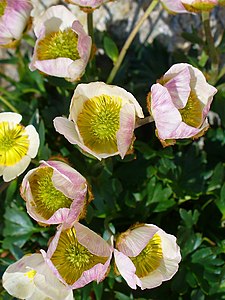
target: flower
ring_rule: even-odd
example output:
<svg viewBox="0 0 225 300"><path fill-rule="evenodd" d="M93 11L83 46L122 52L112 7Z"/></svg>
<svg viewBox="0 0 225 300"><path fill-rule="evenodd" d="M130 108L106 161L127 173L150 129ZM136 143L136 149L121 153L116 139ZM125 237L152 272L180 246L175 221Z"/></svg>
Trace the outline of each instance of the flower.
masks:
<svg viewBox="0 0 225 300"><path fill-rule="evenodd" d="M30 16L30 13L32 9L32 5L29 0L1 0L0 5L0 47L14 47L18 42L20 40L25 29L28 24Z"/></svg>
<svg viewBox="0 0 225 300"><path fill-rule="evenodd" d="M162 284L162 282L171 279L178 269L178 264L181 259L180 251L179 247L176 243L176 238L172 235L168 234L158 227L151 224L139 224L120 235L117 240L116 247L118 249L114 249L114 254L116 266L120 274L126 281L129 286L135 290L138 285L142 290L156 287Z"/></svg>
<svg viewBox="0 0 225 300"><path fill-rule="evenodd" d="M70 288L75 289L82 287L93 281L97 281L97 284L104 279L108 270L112 253L112 248L107 242L94 232L85 226L77 222L75 222L72 228L64 230L62 225L49 245L47 253L41 250L44 257L49 266L57 277L61 281Z"/></svg>
<svg viewBox="0 0 225 300"><path fill-rule="evenodd" d="M159 83L152 85L151 92L148 97L148 108L154 119L157 129L156 133L164 146L175 143L174 139L185 138L196 138L202 135L208 128L208 122L206 117L209 111L213 97L217 91L214 87L207 83L205 78L201 71L188 64L182 63L173 65L158 82Z"/></svg>
<svg viewBox="0 0 225 300"><path fill-rule="evenodd" d="M39 253L35 253L37 254L27 255L22 258L8 267L2 277L3 286L7 291L10 295L19 299L34 300L34 299L43 300L49 299L50 300L73 300L72 290L68 290L54 275L45 262L41 254Z"/></svg>
<svg viewBox="0 0 225 300"><path fill-rule="evenodd" d="M131 146L134 139L134 133L136 117L143 118L144 116L141 108L137 101L131 93L120 87L106 84L102 82L94 82L87 84L79 84L75 90L71 102L69 119L58 117L54 119L54 125L57 131L65 136L70 143L77 145L86 152L94 156L100 160L107 157L119 154L123 158Z"/></svg>
<svg viewBox="0 0 225 300"><path fill-rule="evenodd" d="M82 76L89 59L91 48L91 37L88 36L83 29L82 25L77 21L72 13L65 7L61 5L49 7L40 17L36 17L34 24L34 31L37 38L35 45L34 52L30 66L31 71L37 69L42 72L49 75L59 77L63 77L70 81L76 81Z"/></svg>
<svg viewBox="0 0 225 300"><path fill-rule="evenodd" d="M20 175L28 166L32 158L36 157L39 146L39 136L35 129L33 125L29 125L25 127L19 124L23 117L19 114L11 112L2 112L0 115L0 176L4 175L3 176L3 180L7 182L10 181Z"/></svg>
<svg viewBox="0 0 225 300"><path fill-rule="evenodd" d="M24 178L21 187L21 196L26 202L27 211L31 217L40 223L45 224L57 224L65 222L70 227L73 222L78 219L84 209L87 202L87 183L85 178L81 174L71 167L64 163L59 161L42 161L42 164L38 167L29 171Z"/></svg>
<svg viewBox="0 0 225 300"><path fill-rule="evenodd" d="M161 0L163 5L170 11L173 12L179 13L188 12L192 12L197 13L203 11L208 11L212 9L217 5L219 4L218 1L219 0Z"/></svg>
<svg viewBox="0 0 225 300"><path fill-rule="evenodd" d="M66 1L72 4L74 4L86 9L91 10L98 8L98 7L107 2L111 1L113 0L68 0Z"/></svg>

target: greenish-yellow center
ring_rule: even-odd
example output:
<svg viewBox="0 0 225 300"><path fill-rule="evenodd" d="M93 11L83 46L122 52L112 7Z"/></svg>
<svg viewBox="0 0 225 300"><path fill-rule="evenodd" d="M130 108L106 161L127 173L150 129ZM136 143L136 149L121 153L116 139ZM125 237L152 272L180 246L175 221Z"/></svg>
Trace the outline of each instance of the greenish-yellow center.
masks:
<svg viewBox="0 0 225 300"><path fill-rule="evenodd" d="M76 60L80 58L77 46L78 46L78 36L72 29L68 29L64 31L52 32L44 37L43 39L39 41L37 49L37 59L40 60L44 60L55 59L61 57L65 58L69 58L73 60Z"/></svg>
<svg viewBox="0 0 225 300"><path fill-rule="evenodd" d="M192 92L191 92L188 99L186 106L182 109L179 110L180 113L182 117L183 122L184 122L188 125L197 128L201 125L203 121L203 117L202 113L204 105L203 107L203 105L199 100L196 95Z"/></svg>
<svg viewBox="0 0 225 300"><path fill-rule="evenodd" d="M29 271L24 274L24 276L26 276L30 279L32 280L36 274L37 272L36 271L32 269L32 270Z"/></svg>
<svg viewBox="0 0 225 300"><path fill-rule="evenodd" d="M18 124L14 124L9 122L1 122L0 125L0 166L9 166L13 165L17 163L27 154L29 146L29 141L28 136L25 131L23 126Z"/></svg>
<svg viewBox="0 0 225 300"><path fill-rule="evenodd" d="M149 274L158 268L163 257L162 249L161 244L161 239L159 235L155 234L146 246L137 257L130 257L136 268L136 275L140 278L147 276Z"/></svg>
<svg viewBox="0 0 225 300"><path fill-rule="evenodd" d="M0 17L4 15L5 9L7 5L7 1L5 0L1 0L0 5Z"/></svg>
<svg viewBox="0 0 225 300"><path fill-rule="evenodd" d="M63 208L69 208L73 200L67 197L60 191L56 189L52 180L53 173L53 169L50 167L41 167L34 172L30 177L29 180L30 187L33 198L32 204L35 208L36 212L46 219L49 219L58 209Z"/></svg>
<svg viewBox="0 0 225 300"><path fill-rule="evenodd" d="M97 153L113 153L117 151L117 143L116 134L119 128L120 116L120 112L122 105L122 99L118 97L105 95L100 95L87 100L84 104L83 108L80 114L78 115L77 124L85 145Z"/></svg>
<svg viewBox="0 0 225 300"><path fill-rule="evenodd" d="M79 243L76 237L76 230L73 228L68 230L61 233L58 243L57 247L51 259L53 263L62 277L66 282L67 284L71 285L79 279L84 271L86 271L90 269L99 263L105 264L108 258L109 257L103 257L97 256L93 254L85 247Z"/></svg>

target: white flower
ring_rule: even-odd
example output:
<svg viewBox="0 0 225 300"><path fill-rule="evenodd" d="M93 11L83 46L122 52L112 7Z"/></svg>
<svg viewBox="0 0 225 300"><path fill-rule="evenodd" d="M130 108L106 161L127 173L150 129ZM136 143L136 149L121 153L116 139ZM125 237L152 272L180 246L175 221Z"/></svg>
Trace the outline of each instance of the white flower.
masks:
<svg viewBox="0 0 225 300"><path fill-rule="evenodd" d="M53 76L66 78L69 81L76 81L82 76L89 59L91 48L91 37L86 34L80 22L76 20L75 16L65 7L61 5L49 7L41 16L34 19L34 31L37 38L31 63L30 68L32 71L36 69L46 74Z"/></svg>
<svg viewBox="0 0 225 300"><path fill-rule="evenodd" d="M141 224L133 227L120 235L117 241L114 251L115 262L119 272L126 281L130 287L134 289L138 286L142 289L148 289L156 287L162 284L162 282L171 279L178 269L178 264L181 259L180 250L176 242L176 238L172 235L168 234L156 226L151 224Z"/></svg>
<svg viewBox="0 0 225 300"><path fill-rule="evenodd" d="M0 176L4 175L3 176L3 181L10 181L20 175L28 166L32 158L36 157L38 150L40 141L39 140L39 136L36 130L33 125L29 125L25 127L19 124L23 117L19 114L10 112L2 112L0 115Z"/></svg>
<svg viewBox="0 0 225 300"><path fill-rule="evenodd" d="M79 84L75 90L71 102L69 119L61 117L55 118L54 125L57 131L65 136L70 143L78 145L82 150L100 159L112 156L119 154L123 158L132 146L134 139L134 131L136 124L136 119L144 117L141 107L133 95L122 88L117 86L105 84L104 82L92 82L88 84Z"/></svg>
<svg viewBox="0 0 225 300"><path fill-rule="evenodd" d="M19 299L34 300L73 300L72 290L67 289L66 286L61 283L53 273L45 262L41 254L35 253L37 254L27 255L25 256L18 261L8 267L2 277L3 286L7 291L10 295Z"/></svg>

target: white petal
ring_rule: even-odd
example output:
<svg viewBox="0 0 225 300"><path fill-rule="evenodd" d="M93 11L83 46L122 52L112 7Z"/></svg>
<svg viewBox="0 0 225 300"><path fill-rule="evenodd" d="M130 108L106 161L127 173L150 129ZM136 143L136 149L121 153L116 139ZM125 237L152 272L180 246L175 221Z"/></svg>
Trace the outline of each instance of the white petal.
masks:
<svg viewBox="0 0 225 300"><path fill-rule="evenodd" d="M19 124L21 122L22 118L22 116L20 114L11 112L3 112L1 113L0 114L0 122L13 122L15 124Z"/></svg>
<svg viewBox="0 0 225 300"><path fill-rule="evenodd" d="M30 163L31 159L30 157L26 155L20 161L14 165L10 166L6 166L3 172L3 180L6 182L10 181L14 179L18 176L24 172Z"/></svg>
<svg viewBox="0 0 225 300"><path fill-rule="evenodd" d="M27 154L29 156L32 158L34 158L37 154L40 143L39 135L36 130L34 126L32 125L28 125L25 129L26 134L28 135L29 141L29 148Z"/></svg>

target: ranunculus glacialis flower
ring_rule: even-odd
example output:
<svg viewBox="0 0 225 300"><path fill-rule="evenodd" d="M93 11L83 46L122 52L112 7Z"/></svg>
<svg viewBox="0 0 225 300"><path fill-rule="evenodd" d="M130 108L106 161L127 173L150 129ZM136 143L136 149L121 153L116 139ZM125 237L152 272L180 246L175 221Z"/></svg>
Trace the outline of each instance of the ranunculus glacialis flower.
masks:
<svg viewBox="0 0 225 300"><path fill-rule="evenodd" d="M52 300L73 300L73 295L72 290L68 290L64 284L60 282L50 269L39 252L31 255L27 255L22 258L8 267L2 277L3 286L9 294L18 299L32 300L36 299L41 300L51 299Z"/></svg>
<svg viewBox="0 0 225 300"><path fill-rule="evenodd" d="M37 154L39 146L39 136L36 130L33 125L29 125L25 127L19 123L22 119L22 116L19 114L11 112L2 112L0 115L0 176L4 175L3 176L3 180L7 182L12 180L21 174L28 166L30 164L31 158L34 158Z"/></svg>
<svg viewBox="0 0 225 300"><path fill-rule="evenodd" d="M29 171L24 178L20 189L22 198L26 201L26 205L28 213L35 220L42 224L57 224L64 223L64 225L70 227L74 221L78 220L90 199L90 195L88 195L88 189L86 179L77 171L65 163L58 161L42 161L41 165L38 167Z"/></svg>
<svg viewBox="0 0 225 300"><path fill-rule="evenodd" d="M162 3L169 11L177 13L191 12L196 13L203 11L208 11L212 9L217 5L219 4L218 0L161 0Z"/></svg>
<svg viewBox="0 0 225 300"><path fill-rule="evenodd" d="M97 8L103 4L113 0L67 0L68 3L74 4L79 6L83 8L93 9Z"/></svg>
<svg viewBox="0 0 225 300"><path fill-rule="evenodd" d="M14 47L21 38L24 31L28 24L30 16L31 11L33 7L29 0L1 0L0 3L0 47Z"/></svg>
<svg viewBox="0 0 225 300"><path fill-rule="evenodd" d="M138 285L142 290L156 287L162 284L163 281L170 280L178 270L178 265L181 259L180 250L176 242L176 238L172 235L168 234L158 227L151 224L138 224L120 235L116 242L116 249L114 249L114 254L116 267L120 274L131 288L136 289Z"/></svg>
<svg viewBox="0 0 225 300"><path fill-rule="evenodd" d="M35 45L34 52L30 66L31 71L37 69L46 74L53 76L66 78L67 80L72 82L80 79L84 72L89 59L91 48L91 37L86 34L81 24L65 6L57 5L49 8L40 16L35 18L34 23L34 31L37 38Z"/></svg>
<svg viewBox="0 0 225 300"><path fill-rule="evenodd" d="M71 101L69 119L62 117L58 117L54 119L54 125L57 131L66 137L70 143L77 145L84 151L94 156L100 160L107 157L119 154L123 158L127 152L131 147L134 140L134 131L136 124L136 118L142 118L144 117L142 109L132 94L120 87L106 84L102 82L94 82L87 84L79 84L75 90Z"/></svg>
<svg viewBox="0 0 225 300"><path fill-rule="evenodd" d="M93 281L101 282L105 277L108 271L112 254L112 247L102 238L97 234L85 226L77 222L76 222L71 229L63 230L63 225L59 228L55 236L52 240L46 254L42 249L41 251L47 263L57 278L70 288L75 289L82 287Z"/></svg>
<svg viewBox="0 0 225 300"><path fill-rule="evenodd" d="M148 108L150 113L154 119L156 127L156 133L164 146L174 143L176 139L191 138L196 138L202 135L209 127L207 117L213 97L216 93L217 89L206 82L206 80L202 72L189 64L182 63L173 65L158 82L151 87L151 92L148 98Z"/></svg>

